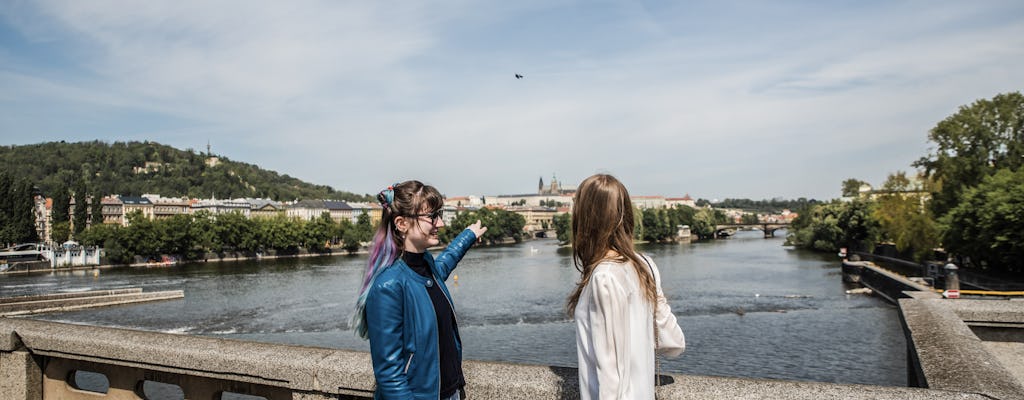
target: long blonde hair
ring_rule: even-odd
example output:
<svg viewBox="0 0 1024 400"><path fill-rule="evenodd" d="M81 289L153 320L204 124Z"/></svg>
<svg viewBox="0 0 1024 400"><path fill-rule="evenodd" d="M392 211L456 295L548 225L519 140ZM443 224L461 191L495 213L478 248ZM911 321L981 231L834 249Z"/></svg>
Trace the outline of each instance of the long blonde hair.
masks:
<svg viewBox="0 0 1024 400"><path fill-rule="evenodd" d="M607 258L610 249L619 255L611 260L630 263L639 279L640 287L644 300L654 308L657 301L657 289L653 275L646 262L636 253L633 243L634 218L633 209L628 192L622 183L612 176L605 174L596 174L585 179L578 187L572 213L572 232L573 260L576 267L581 273L581 279L567 300L566 311L572 317L582 292L590 280L596 266Z"/></svg>

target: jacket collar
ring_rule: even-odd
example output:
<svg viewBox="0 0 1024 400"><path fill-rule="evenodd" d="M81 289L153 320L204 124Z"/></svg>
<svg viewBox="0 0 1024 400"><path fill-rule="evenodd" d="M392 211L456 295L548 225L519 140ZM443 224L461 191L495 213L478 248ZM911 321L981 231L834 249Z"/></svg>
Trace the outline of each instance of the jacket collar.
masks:
<svg viewBox="0 0 1024 400"><path fill-rule="evenodd" d="M425 253L425 258L430 268L431 272L432 278L423 277L423 276L417 273L400 258L396 261L400 266L402 272L415 282L427 287L437 284L436 279L437 274L435 270L435 266L433 258L429 253Z"/></svg>

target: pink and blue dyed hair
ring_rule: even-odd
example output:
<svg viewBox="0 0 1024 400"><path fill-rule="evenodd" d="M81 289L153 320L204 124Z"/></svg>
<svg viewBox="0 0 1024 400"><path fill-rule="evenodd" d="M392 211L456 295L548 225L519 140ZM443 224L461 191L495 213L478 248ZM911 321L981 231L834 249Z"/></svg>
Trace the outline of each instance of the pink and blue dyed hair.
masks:
<svg viewBox="0 0 1024 400"><path fill-rule="evenodd" d="M365 311L366 301L371 287L381 272L387 269L400 257L403 245L402 238L395 225L395 217L420 213L422 207L426 206L433 210L440 209L443 204L443 200L439 192L433 187L414 180L395 184L380 192L377 197L382 207L382 219L375 234L370 246L370 254L366 270L362 280L356 303L356 311L352 318L351 324L356 334L364 339L368 338Z"/></svg>
<svg viewBox="0 0 1024 400"><path fill-rule="evenodd" d="M356 303L356 312L353 318L352 324L356 334L364 339L368 338L365 314L365 306L369 288L381 272L396 261L400 254L400 247L391 228L377 229L370 247L370 255L367 268L362 283ZM385 223L382 221L382 226L394 224L391 222Z"/></svg>

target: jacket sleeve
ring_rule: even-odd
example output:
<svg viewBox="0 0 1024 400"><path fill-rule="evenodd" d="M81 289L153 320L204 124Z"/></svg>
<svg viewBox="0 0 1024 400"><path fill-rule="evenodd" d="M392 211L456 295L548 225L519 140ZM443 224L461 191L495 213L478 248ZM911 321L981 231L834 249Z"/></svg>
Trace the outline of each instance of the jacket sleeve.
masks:
<svg viewBox="0 0 1024 400"><path fill-rule="evenodd" d="M658 341L658 346L656 350L659 354L665 355L669 357L675 357L681 354L685 349L685 336L672 311L663 292L661 285L660 272L653 260L644 256L650 264L653 272L657 289L657 306L655 314L655 323L657 327Z"/></svg>
<svg viewBox="0 0 1024 400"><path fill-rule="evenodd" d="M476 236L471 229L466 228L458 235L452 241L435 259L435 263L439 277L442 281L446 281L459 262L476 240Z"/></svg>
<svg viewBox="0 0 1024 400"><path fill-rule="evenodd" d="M627 328L628 322L628 303L626 291L612 274L597 272L591 278L589 295L593 300L589 309L596 366L600 399L625 399L626 384L630 373L630 361L627 353L631 339Z"/></svg>
<svg viewBox="0 0 1024 400"><path fill-rule="evenodd" d="M406 361L403 356L403 296L401 287L393 282L385 282L371 287L366 304L366 320L370 345L370 350L374 373L377 384L377 391L382 399L408 399L413 397L404 369Z"/></svg>

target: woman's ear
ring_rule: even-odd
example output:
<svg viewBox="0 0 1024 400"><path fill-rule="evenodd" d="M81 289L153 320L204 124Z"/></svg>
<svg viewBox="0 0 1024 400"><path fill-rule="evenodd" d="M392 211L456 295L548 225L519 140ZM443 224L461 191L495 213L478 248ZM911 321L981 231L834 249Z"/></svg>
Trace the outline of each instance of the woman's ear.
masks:
<svg viewBox="0 0 1024 400"><path fill-rule="evenodd" d="M400 233L404 234L408 232L409 226L409 221L403 216L399 216L394 219L395 225Z"/></svg>

